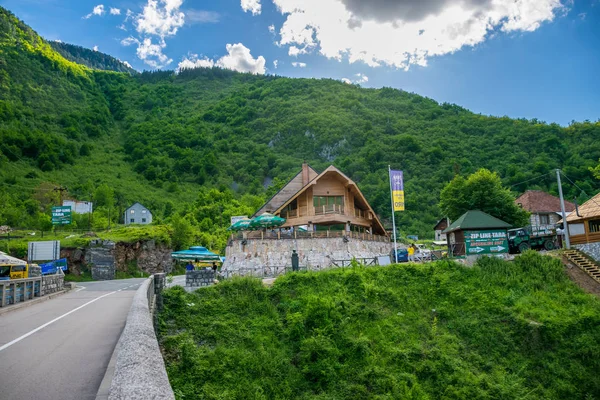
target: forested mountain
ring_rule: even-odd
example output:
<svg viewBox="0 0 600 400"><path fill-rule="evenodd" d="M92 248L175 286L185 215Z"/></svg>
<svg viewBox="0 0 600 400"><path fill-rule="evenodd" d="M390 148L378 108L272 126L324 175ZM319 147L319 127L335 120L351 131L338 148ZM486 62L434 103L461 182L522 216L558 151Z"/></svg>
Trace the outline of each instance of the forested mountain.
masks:
<svg viewBox="0 0 600 400"><path fill-rule="evenodd" d="M0 185L4 211L0 210L0 224L34 224L38 214L46 212L52 185L66 185L71 196L87 200L100 185L106 184L112 190L115 203L124 205L138 200L154 210L159 218L168 217L175 209L203 230L226 226L227 218L217 220L196 211L211 200L206 188L217 188L224 198L248 196L241 202L250 207L295 174L305 159L318 171L333 163L357 182L383 220L390 218L387 167L405 170L406 212L400 214L399 229L408 234L431 235L434 222L441 216L438 207L439 191L457 173L467 174L484 167L497 172L516 193L537 187L555 193L557 188L551 169L560 168L589 195L598 191L598 183L588 168L597 164L600 157L600 123L577 122L567 127L530 120L519 120L478 115L454 104L441 104L418 95L390 88L366 89L333 80L300 79L244 74L221 69L151 72L133 74L94 70L68 60L8 11L0 8ZM581 196L581 191L568 183L564 186L568 197ZM77 52L78 57L87 59L86 52Z"/></svg>
<svg viewBox="0 0 600 400"><path fill-rule="evenodd" d="M120 72L125 72L131 74L138 73L134 69L123 62L109 55L100 52L75 45L56 41L50 41L49 43L54 50L55 50L66 59L86 66L92 69Z"/></svg>

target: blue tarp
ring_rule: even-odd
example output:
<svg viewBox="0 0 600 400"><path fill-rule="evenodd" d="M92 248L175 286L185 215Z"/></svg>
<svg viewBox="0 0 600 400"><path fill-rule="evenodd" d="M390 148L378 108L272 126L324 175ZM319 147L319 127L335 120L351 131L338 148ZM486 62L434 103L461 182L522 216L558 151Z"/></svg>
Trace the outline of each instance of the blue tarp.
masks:
<svg viewBox="0 0 600 400"><path fill-rule="evenodd" d="M63 272L67 270L67 260L68 259L65 258L57 260L51 262L40 264L38 265L41 267L41 271L42 275L54 274L57 273L58 269L61 269Z"/></svg>

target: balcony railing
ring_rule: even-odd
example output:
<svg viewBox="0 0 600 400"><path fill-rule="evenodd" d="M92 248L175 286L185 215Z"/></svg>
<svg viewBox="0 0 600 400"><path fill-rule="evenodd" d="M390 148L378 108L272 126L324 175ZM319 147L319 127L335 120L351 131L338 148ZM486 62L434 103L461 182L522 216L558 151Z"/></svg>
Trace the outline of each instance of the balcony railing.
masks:
<svg viewBox="0 0 600 400"><path fill-rule="evenodd" d="M280 230L268 230L240 232L235 233L230 236L230 241L255 240L274 240L297 239L324 238L339 238L356 239L370 241L389 242L391 238L384 236L376 235L363 232L354 232L327 230L325 231L308 231L285 229Z"/></svg>
<svg viewBox="0 0 600 400"><path fill-rule="evenodd" d="M333 204L329 205L317 206L315 208L315 215L334 214L344 214L344 206L342 205Z"/></svg>

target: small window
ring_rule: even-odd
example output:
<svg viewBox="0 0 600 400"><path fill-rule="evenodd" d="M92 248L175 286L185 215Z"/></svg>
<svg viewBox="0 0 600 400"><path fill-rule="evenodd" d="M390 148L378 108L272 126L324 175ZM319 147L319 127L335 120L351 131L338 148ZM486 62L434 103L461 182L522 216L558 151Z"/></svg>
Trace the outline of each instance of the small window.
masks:
<svg viewBox="0 0 600 400"><path fill-rule="evenodd" d="M549 215L545 214L543 214L539 216L540 220L540 224L543 225L549 225L550 223Z"/></svg>
<svg viewBox="0 0 600 400"><path fill-rule="evenodd" d="M135 221L135 219L131 218L130 221L130 223L134 223Z"/></svg>
<svg viewBox="0 0 600 400"><path fill-rule="evenodd" d="M142 213L145 214L146 214L147 210L142 210Z"/></svg>
<svg viewBox="0 0 600 400"><path fill-rule="evenodd" d="M130 210L130 214L135 214L135 210L131 209L133 210Z"/></svg>
<svg viewBox="0 0 600 400"><path fill-rule="evenodd" d="M146 223L146 218L142 218L142 223Z"/></svg>
<svg viewBox="0 0 600 400"><path fill-rule="evenodd" d="M600 220L592 220L590 221L589 222L589 232L592 233L596 233L600 232Z"/></svg>

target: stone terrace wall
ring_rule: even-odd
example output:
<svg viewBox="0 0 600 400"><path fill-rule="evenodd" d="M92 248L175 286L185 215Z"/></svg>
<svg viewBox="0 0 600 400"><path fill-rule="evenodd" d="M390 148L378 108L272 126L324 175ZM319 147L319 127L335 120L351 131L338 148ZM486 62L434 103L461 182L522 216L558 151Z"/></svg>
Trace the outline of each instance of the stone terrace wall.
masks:
<svg viewBox="0 0 600 400"><path fill-rule="evenodd" d="M248 239L244 245L242 240L232 240L226 249L226 260L221 271L228 272L233 272L243 269L252 269L259 270L264 267L278 267L291 266L292 251L296 250L299 256L299 266L307 266L311 269L323 269L331 267L333 260L346 260L366 258L388 255L392 253L393 243L387 242L370 241L352 238L345 240L341 238L303 238L301 239L288 239L274 240Z"/></svg>
<svg viewBox="0 0 600 400"><path fill-rule="evenodd" d="M55 275L47 275L42 277L42 291L41 295L43 296L60 291L64 289L64 274L57 274Z"/></svg>
<svg viewBox="0 0 600 400"><path fill-rule="evenodd" d="M209 286L214 284L215 273L211 268L206 270L188 271L186 273L186 286L193 287L200 287Z"/></svg>
<svg viewBox="0 0 600 400"><path fill-rule="evenodd" d="M600 262L600 242L595 242L597 243L591 243L579 245L575 245L572 247L574 247L590 256L591 257L598 262Z"/></svg>

